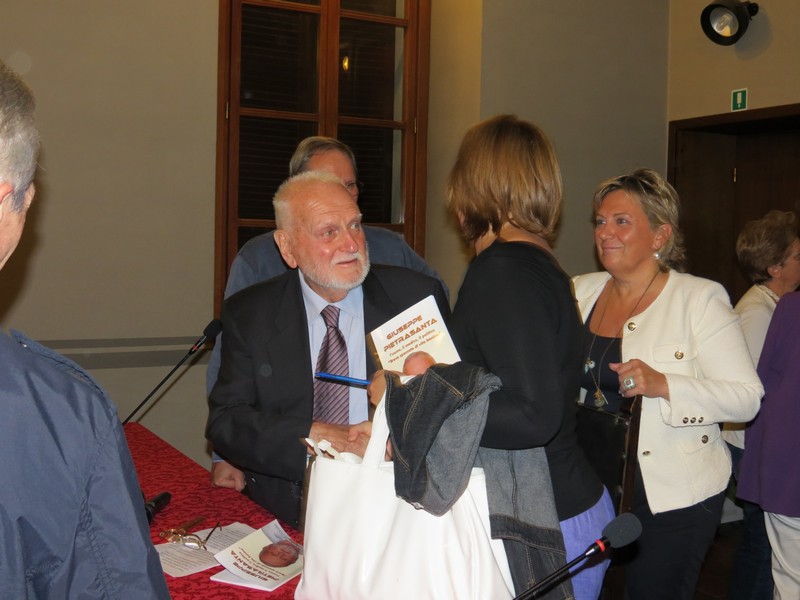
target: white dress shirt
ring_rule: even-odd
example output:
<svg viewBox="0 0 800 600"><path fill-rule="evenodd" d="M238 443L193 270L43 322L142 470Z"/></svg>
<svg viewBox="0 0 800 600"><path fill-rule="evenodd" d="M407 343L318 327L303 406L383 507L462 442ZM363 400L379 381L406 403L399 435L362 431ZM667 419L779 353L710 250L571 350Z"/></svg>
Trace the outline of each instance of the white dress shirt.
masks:
<svg viewBox="0 0 800 600"><path fill-rule="evenodd" d="M332 304L340 309L339 328L344 337L348 352L349 368L349 377L366 379L366 342L364 326L363 293L361 286L352 289L342 301L331 303L320 296L309 287L301 273L300 281L307 317L312 369L308 376L313 379L321 345L327 329L321 314L325 307ZM356 424L368 419L368 401L366 389L350 385L349 424Z"/></svg>

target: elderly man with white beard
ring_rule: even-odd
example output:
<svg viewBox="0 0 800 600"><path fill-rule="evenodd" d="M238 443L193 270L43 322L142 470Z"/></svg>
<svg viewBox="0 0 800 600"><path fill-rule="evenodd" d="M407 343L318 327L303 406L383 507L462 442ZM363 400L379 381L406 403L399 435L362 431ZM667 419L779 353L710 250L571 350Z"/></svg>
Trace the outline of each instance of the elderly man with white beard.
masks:
<svg viewBox="0 0 800 600"><path fill-rule="evenodd" d="M312 170L290 178L279 189L274 199L277 228L275 239L284 260L292 270L273 279L242 290L225 301L221 317L225 334L218 377L209 397L209 416L206 435L219 453L244 471L249 496L286 523L299 527L302 490L308 451L300 439L329 440L337 450L357 451L366 445L370 430L366 390L315 380L313 372L330 370L325 361L336 356L343 375L364 379L378 368L366 345L366 333L428 296L433 294L445 319L451 314L444 290L436 279L402 267L370 266L359 207L337 176Z"/></svg>

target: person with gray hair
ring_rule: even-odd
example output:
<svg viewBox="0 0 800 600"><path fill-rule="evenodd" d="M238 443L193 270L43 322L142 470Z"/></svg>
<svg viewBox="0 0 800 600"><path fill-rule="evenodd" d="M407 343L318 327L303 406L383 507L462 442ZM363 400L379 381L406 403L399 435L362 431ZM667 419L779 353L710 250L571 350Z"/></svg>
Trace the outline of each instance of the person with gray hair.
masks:
<svg viewBox="0 0 800 600"><path fill-rule="evenodd" d="M17 213L25 212L35 191L31 186L36 167L36 161L40 145L38 132L34 119L34 101L29 89L5 64L0 63L0 75L2 82L0 89L0 181L9 186L12 195L10 208Z"/></svg>
<svg viewBox="0 0 800 600"><path fill-rule="evenodd" d="M114 405L90 375L74 363L16 332L8 336L0 331L0 394L4 410L0 433L4 448L0 479L0 598L94 598L169 599L159 558L151 542L143 502L134 467ZM0 61L0 268L4 266L19 242L35 192L33 181L39 148L39 136L34 120L34 97L26 85L10 68Z"/></svg>
<svg viewBox="0 0 800 600"><path fill-rule="evenodd" d="M338 151L349 161L353 168L354 180L342 180L345 186L352 195L357 196L360 191L357 182L357 165L354 153L351 148L339 140L325 136L311 136L301 140L289 162L289 176L291 177L305 171L313 169L307 167L309 161L313 156L332 151Z"/></svg>
<svg viewBox="0 0 800 600"><path fill-rule="evenodd" d="M293 177L301 173L316 170L328 172L339 178L356 203L360 192L357 177L357 167L355 157L349 146L334 138L322 136L312 136L304 139L299 143L289 163L289 176ZM224 294L225 299L242 289L285 273L289 268L282 258L275 243L275 232L271 231L253 238L243 246L233 261ZM440 276L396 233L384 228L365 225L363 229L366 239L367 249L371 263L405 267L435 278L439 281L448 296L448 288ZM211 468L212 485L243 490L246 483L242 472L214 453ZM217 340L208 364L206 381L207 393L211 390L217 378L223 334Z"/></svg>

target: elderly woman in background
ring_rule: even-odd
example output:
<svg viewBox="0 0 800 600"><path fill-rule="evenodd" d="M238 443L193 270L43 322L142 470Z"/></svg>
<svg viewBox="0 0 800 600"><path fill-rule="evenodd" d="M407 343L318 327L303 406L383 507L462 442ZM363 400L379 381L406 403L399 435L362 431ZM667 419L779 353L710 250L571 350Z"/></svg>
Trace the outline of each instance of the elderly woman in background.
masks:
<svg viewBox="0 0 800 600"><path fill-rule="evenodd" d="M509 114L485 120L468 131L462 143L447 186L447 204L460 223L462 233L477 254L466 272L449 328L462 360L484 368L501 378L502 389L491 393L487 422L479 445L486 448L514 450L544 448L557 512L568 559L580 556L614 515L609 495L585 458L575 435L576 406L581 368L581 325L572 294L570 280L553 256L552 245L562 203L562 180L554 150L542 130ZM580 571L571 579L576 599L597 599L607 565L605 561ZM541 490L517 500L533 504L546 501ZM515 581L518 594L532 583Z"/></svg>
<svg viewBox="0 0 800 600"><path fill-rule="evenodd" d="M738 260L745 274L753 284L736 305L735 310L739 315L749 351L754 365L758 363L773 313L780 298L800 286L800 243L797 220L794 212L771 210L761 219L747 222L737 240L736 249ZM771 550L765 527L763 510L756 504L742 500L743 526L730 581L728 600L772 600L774 586L771 573ZM734 477L739 478L739 464L744 448L744 424L726 424L722 434L732 454Z"/></svg>
<svg viewBox="0 0 800 600"><path fill-rule="evenodd" d="M602 182L593 199L596 253L606 271L574 278L576 298L585 322L583 350L583 400L615 412L624 396L643 395L633 511L643 523L643 533L637 544L636 553L626 567L626 589L631 599L692 599L702 562L715 534L731 469L730 456L720 435L719 423L748 421L755 416L763 390L752 363L741 328L724 289L717 283L678 272L685 256L678 221L679 205L676 191L654 171L643 169Z"/></svg>

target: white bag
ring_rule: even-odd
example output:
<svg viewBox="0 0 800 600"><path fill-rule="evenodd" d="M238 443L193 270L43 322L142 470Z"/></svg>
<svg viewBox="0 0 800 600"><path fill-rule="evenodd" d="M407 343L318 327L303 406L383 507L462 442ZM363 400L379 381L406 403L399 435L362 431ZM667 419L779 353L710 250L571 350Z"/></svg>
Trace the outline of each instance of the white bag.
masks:
<svg viewBox="0 0 800 600"><path fill-rule="evenodd" d="M483 469L473 468L467 489L448 512L439 518L415 507L395 495L393 465L383 460L389 431L382 402L375 411L372 436L362 463L350 462L352 454L345 461L319 456L312 465L305 523L304 569L294 597L299 600L346 600L427 599L492 600L513 598L513 587L503 543L490 537L488 504Z"/></svg>

